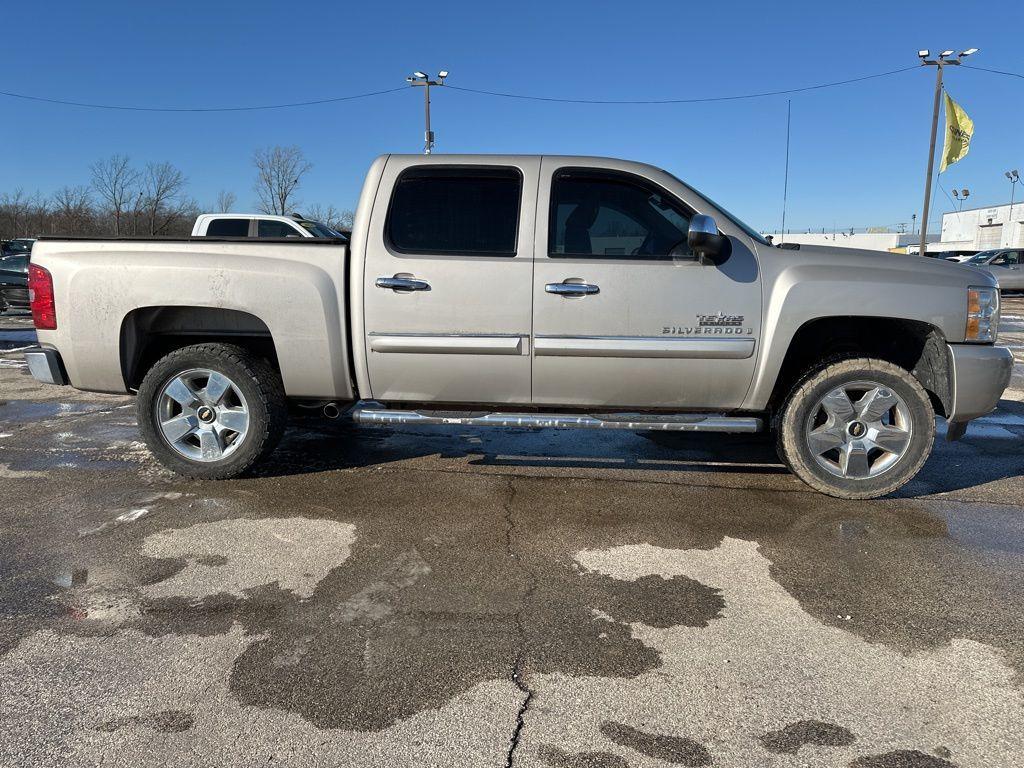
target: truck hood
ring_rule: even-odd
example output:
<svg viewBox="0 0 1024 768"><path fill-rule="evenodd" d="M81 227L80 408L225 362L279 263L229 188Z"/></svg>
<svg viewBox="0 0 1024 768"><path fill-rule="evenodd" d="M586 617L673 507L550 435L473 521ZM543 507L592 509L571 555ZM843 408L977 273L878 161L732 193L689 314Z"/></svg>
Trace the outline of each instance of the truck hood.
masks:
<svg viewBox="0 0 1024 768"><path fill-rule="evenodd" d="M938 259L911 255L842 247L801 245L798 250L773 248L772 253L792 254L792 265L820 265L824 267L848 268L855 270L868 270L879 278L914 284L914 276L919 277L923 283L971 286L998 286L992 273L974 266Z"/></svg>

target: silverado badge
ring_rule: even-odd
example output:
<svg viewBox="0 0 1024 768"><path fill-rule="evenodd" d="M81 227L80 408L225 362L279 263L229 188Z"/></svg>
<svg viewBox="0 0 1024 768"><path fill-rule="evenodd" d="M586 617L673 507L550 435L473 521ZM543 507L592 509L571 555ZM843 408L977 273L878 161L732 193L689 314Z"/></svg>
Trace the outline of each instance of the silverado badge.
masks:
<svg viewBox="0 0 1024 768"><path fill-rule="evenodd" d="M697 322L695 326L663 326L662 335L680 335L684 336L701 335L752 335L754 329L744 326L745 317L741 315L719 312L715 314L696 314Z"/></svg>

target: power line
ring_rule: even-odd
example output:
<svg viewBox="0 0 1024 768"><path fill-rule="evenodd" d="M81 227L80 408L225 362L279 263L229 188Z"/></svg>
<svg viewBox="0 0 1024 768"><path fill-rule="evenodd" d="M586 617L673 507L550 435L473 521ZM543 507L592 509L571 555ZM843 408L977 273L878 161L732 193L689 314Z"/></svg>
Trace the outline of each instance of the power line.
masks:
<svg viewBox="0 0 1024 768"><path fill-rule="evenodd" d="M659 99L631 100L579 99L548 97L474 89L448 84L444 86L449 89L490 96L527 100L564 103L617 105L670 104L702 103L741 100L797 93L845 85L888 76L920 68L917 64L899 69L838 81L796 88L739 95L710 97Z"/></svg>
<svg viewBox="0 0 1024 768"><path fill-rule="evenodd" d="M1024 79L1024 74L1017 73L993 69L971 65L964 64L963 67L969 69L982 71L992 73Z"/></svg>
<svg viewBox="0 0 1024 768"><path fill-rule="evenodd" d="M389 89L353 95L328 98L309 101L267 105L227 107L155 107L101 104L55 99L16 93L0 91L0 95L20 99L61 105L95 109L146 112L236 112L292 108L347 101L371 97L406 90L404 86Z"/></svg>
<svg viewBox="0 0 1024 768"><path fill-rule="evenodd" d="M739 95L690 98L631 100L572 99L497 92L445 84L445 88L469 93L514 99L561 103L622 105L703 103L742 100L797 93L845 85L902 73L919 67L917 65L850 79L795 88ZM32 101L84 108L126 111L172 113L190 113L234 112L268 110L303 107L361 99L406 90L405 86L352 95L298 102L264 105L224 107L157 107L130 105L104 104L58 99L5 91L0 91L0 96Z"/></svg>

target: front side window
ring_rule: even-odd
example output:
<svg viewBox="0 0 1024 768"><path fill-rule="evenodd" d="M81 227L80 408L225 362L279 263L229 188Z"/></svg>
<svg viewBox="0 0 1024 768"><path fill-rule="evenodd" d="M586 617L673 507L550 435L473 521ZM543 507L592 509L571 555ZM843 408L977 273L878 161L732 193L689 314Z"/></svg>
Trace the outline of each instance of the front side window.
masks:
<svg viewBox="0 0 1024 768"><path fill-rule="evenodd" d="M552 184L549 225L549 254L553 257L578 257L659 259L671 257L686 257L689 253L686 243L691 213L661 189L634 176L610 171L564 170L555 175Z"/></svg>
<svg viewBox="0 0 1024 768"><path fill-rule="evenodd" d="M522 177L516 168L448 167L427 166L406 170L396 182L385 226L387 241L392 248L400 253L443 255L515 256L516 249Z"/></svg>
<svg viewBox="0 0 1024 768"><path fill-rule="evenodd" d="M206 232L206 236L217 237L248 237L249 222L247 219L229 218L224 219L214 219L209 222Z"/></svg>
<svg viewBox="0 0 1024 768"><path fill-rule="evenodd" d="M301 237L300 233L290 223L274 220L258 220L258 237L263 238L288 238Z"/></svg>

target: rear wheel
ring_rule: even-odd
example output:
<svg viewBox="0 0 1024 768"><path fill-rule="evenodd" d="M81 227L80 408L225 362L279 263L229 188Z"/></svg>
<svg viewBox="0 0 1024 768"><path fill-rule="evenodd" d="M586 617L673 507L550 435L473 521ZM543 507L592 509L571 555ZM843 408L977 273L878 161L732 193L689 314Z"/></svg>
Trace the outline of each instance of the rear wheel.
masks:
<svg viewBox="0 0 1024 768"><path fill-rule="evenodd" d="M162 464L181 475L205 479L225 479L240 475L273 449L283 433L286 419L285 397L279 375L266 361L237 346L224 344L198 344L176 350L158 361L147 373L139 389L137 407L140 429L149 448Z"/></svg>
<svg viewBox="0 0 1024 768"><path fill-rule="evenodd" d="M934 414L930 399L918 381L906 370L885 361L860 357L828 366L802 382L790 396L781 414L778 433L779 454L794 473L810 486L831 496L850 499L875 498L897 490L916 475L930 454L934 436Z"/></svg>

